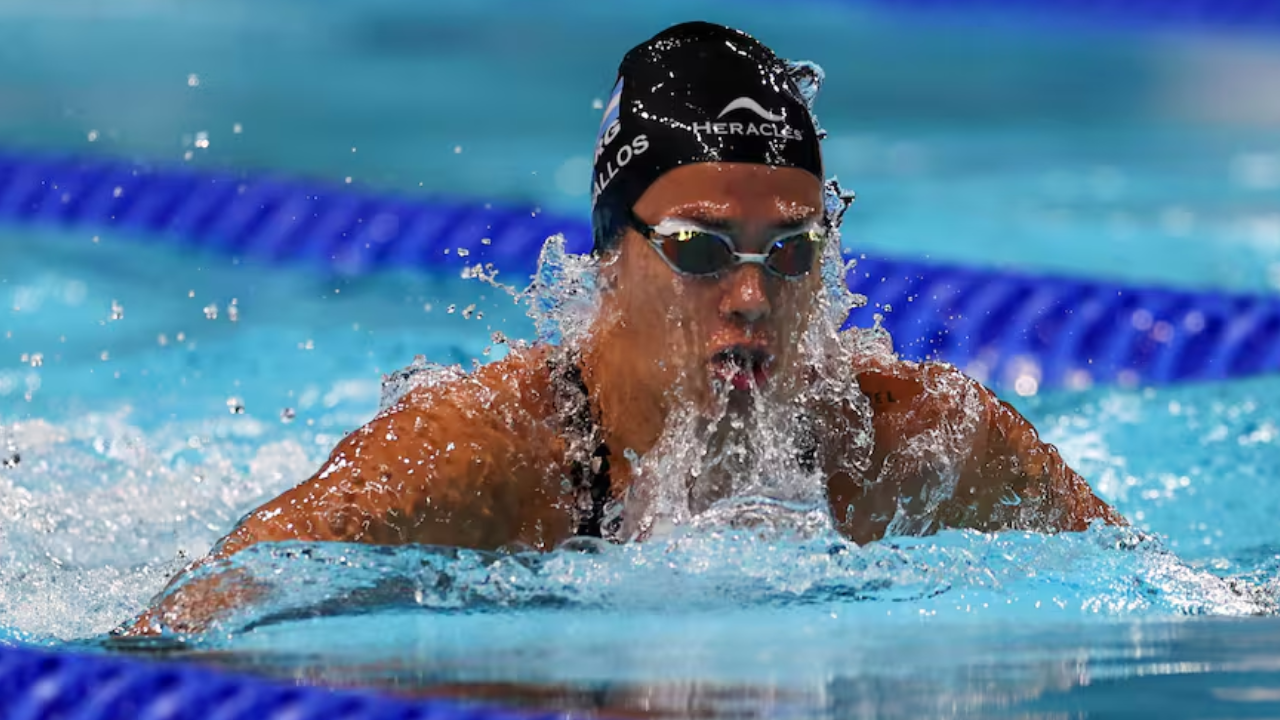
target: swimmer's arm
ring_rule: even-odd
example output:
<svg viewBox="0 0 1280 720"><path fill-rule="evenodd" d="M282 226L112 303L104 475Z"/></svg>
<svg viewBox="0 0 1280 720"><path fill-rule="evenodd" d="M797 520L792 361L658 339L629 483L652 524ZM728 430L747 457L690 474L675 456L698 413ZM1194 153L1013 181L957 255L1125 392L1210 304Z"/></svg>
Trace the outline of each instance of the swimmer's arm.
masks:
<svg viewBox="0 0 1280 720"><path fill-rule="evenodd" d="M559 506L555 470L538 462L551 438L541 438L543 448L531 447L530 430L506 419L481 396L439 402L432 398L422 399L403 410L379 417L343 440L314 477L250 513L216 548L214 555L223 558L258 542L290 540L401 544L410 543L492 549L515 543L547 548L562 539L559 524L568 530L568 514Z"/></svg>
<svg viewBox="0 0 1280 720"><path fill-rule="evenodd" d="M936 510L940 526L972 528L988 531L1018 528L1039 531L1081 531L1098 518L1109 524L1125 524L1125 519L1094 494L1087 481L1065 463L1055 447L1041 440L1034 428L1022 415L983 386L948 364L882 363L860 371L859 385L872 404L876 442L873 464L878 467L889 457L897 459L899 475L861 495L847 488L837 500L836 510L850 497L871 509L847 520L847 532L857 539L879 537L900 496L918 494L920 478L913 476L902 452L913 438L926 436L936 427L975 428L966 457L957 458L963 464L952 498ZM879 523L866 521L863 516L879 512ZM892 490L877 493L877 487Z"/></svg>
<svg viewBox="0 0 1280 720"><path fill-rule="evenodd" d="M988 389L978 385L985 418L985 436L975 447L975 454L957 490L958 497L966 491L980 498L979 505L985 512L988 529L1023 528L1036 530L1083 531L1097 519L1111 525L1126 525L1127 521L1096 494L1085 479L1066 464L1055 446L1042 440L1031 423L1009 404L999 399Z"/></svg>
<svg viewBox="0 0 1280 720"><path fill-rule="evenodd" d="M571 534L569 514L559 501L558 471L549 465L557 442L541 421L545 409L508 402L512 394L501 387L507 375L486 387L485 380L502 369L476 376L453 388L427 390L410 396L401 408L378 417L340 442L317 475L249 513L207 556L169 583L170 588L197 567L219 562L248 547L261 542L296 540L398 544L413 543L490 549L516 544L548 549ZM261 595L263 588L224 572L199 578L166 595L120 634L139 635L159 633L162 624L179 632L200 632L216 617Z"/></svg>

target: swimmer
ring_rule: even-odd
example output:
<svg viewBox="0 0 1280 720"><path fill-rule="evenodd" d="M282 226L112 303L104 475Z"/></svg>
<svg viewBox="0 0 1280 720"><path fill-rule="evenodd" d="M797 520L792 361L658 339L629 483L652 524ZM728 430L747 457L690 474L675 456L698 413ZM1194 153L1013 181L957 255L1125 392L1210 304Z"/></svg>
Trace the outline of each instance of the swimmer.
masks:
<svg viewBox="0 0 1280 720"><path fill-rule="evenodd" d="M822 273L841 207L829 199L811 101L819 77L811 65L786 63L750 35L698 21L672 27L630 51L623 60L597 139L592 193L598 303L587 332L563 345L527 345L469 374L417 387L339 443L317 475L249 513L197 566L226 558L256 543L293 540L550 550L579 535L617 541L641 540L656 531L647 511L660 505L652 484L685 476L689 512L704 510L731 493L742 468L798 468L801 476L816 477L833 528L859 544L891 534L927 534L943 529L1082 531L1092 523L1124 524L1018 412L949 364L904 362L875 343L856 342L872 331L826 332L821 308L830 294ZM248 600L255 590L215 574L183 585L119 632L128 635L202 631L224 610ZM756 415L767 415L793 443L780 461L748 437ZM655 472L645 465L676 442L700 445L683 474Z"/></svg>

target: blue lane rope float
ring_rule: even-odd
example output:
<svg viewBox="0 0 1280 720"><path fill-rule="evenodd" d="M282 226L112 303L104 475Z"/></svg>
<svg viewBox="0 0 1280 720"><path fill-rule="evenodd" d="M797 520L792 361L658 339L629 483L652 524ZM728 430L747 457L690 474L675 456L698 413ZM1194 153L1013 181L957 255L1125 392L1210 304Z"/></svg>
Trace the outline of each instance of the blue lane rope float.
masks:
<svg viewBox="0 0 1280 720"><path fill-rule="evenodd" d="M590 227L584 219L552 216L536 210L428 198L386 197L318 183L271 177L246 178L224 173L148 167L109 160L27 156L0 153L0 221L68 226L112 227L179 245L270 261L299 263L345 276L392 268L456 272L474 264L491 263L507 278L531 275L546 237L562 233L570 253L590 250ZM1124 286L1112 283L948 266L900 259L870 258L861 260L849 279L852 288L868 296L871 308L855 311L849 322L869 326L872 312L888 307L883 322L904 357L950 361L998 389L1026 393L1107 383L1142 385L1242 377L1280 370L1280 299L1271 296Z"/></svg>
<svg viewBox="0 0 1280 720"><path fill-rule="evenodd" d="M213 717L219 720L432 720L560 720L588 714L507 709L444 699L411 700L380 696L372 693L290 685L178 663L157 663L111 657L0 647L0 718L7 720L194 720Z"/></svg>

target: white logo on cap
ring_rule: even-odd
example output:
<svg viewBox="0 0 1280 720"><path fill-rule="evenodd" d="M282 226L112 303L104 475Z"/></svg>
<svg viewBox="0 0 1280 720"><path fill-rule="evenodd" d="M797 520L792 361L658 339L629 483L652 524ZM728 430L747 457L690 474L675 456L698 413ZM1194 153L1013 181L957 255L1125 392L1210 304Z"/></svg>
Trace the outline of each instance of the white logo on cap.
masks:
<svg viewBox="0 0 1280 720"><path fill-rule="evenodd" d="M750 110L762 118L770 122L780 122L786 119L782 114L774 114L767 111L755 100L747 97L739 97L728 104L718 115L717 119L723 118L727 114L733 111L741 109Z"/></svg>

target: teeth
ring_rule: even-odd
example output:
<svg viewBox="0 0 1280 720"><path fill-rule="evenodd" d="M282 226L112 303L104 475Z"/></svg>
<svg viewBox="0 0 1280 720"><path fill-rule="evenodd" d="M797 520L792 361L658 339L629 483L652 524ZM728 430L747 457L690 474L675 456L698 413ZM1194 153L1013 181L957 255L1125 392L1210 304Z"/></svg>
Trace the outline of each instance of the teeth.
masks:
<svg viewBox="0 0 1280 720"><path fill-rule="evenodd" d="M716 354L714 360L718 363L737 370L753 371L766 365L769 359L767 355L758 352L740 351L724 351Z"/></svg>

